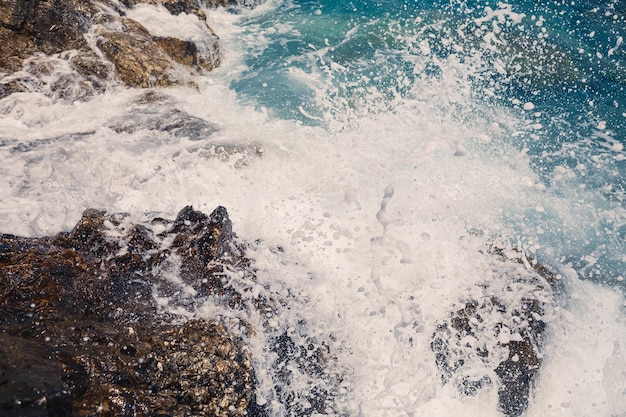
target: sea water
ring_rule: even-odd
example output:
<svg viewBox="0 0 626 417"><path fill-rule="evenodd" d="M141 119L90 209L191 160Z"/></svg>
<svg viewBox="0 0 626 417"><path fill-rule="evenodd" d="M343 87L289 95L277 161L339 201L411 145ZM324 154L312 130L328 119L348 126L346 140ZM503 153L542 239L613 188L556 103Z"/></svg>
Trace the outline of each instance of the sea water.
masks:
<svg viewBox="0 0 626 417"><path fill-rule="evenodd" d="M564 1L540 2L354 0L326 1L270 0L261 4L206 11L209 25L221 36L222 67L193 79L199 88L170 88L154 111L182 110L216 125L219 130L205 138L178 136L137 126L128 132L112 130L111 121L130 120L143 92L111 83L106 92L84 102L46 92L16 93L0 101L0 232L39 237L72 228L86 207L129 212L140 222L144 212L172 216L186 204L209 213L217 204L227 207L240 240L257 243L248 250L258 274L251 292L289 301L270 317L246 319L264 330L249 340L259 384L257 401L273 416L289 415L293 409L279 393L289 391L302 410L318 381L304 374L277 391L269 340L281 332L331 345L335 360L327 372L342 374L335 405L325 413L355 416L497 416L497 387L486 388L473 397L461 396L453 387L441 384L429 342L438 321L449 317L452 306L494 278L494 257L484 249L495 242L507 242L555 271L563 285L545 314L548 327L543 363L526 416L626 416L625 314L626 234L626 78L626 4L619 1ZM162 7L141 5L127 13L157 35L169 34L201 42L202 32L191 16L170 17ZM186 315L196 317L234 314L207 301ZM60 58L54 66L60 77L66 68Z"/></svg>

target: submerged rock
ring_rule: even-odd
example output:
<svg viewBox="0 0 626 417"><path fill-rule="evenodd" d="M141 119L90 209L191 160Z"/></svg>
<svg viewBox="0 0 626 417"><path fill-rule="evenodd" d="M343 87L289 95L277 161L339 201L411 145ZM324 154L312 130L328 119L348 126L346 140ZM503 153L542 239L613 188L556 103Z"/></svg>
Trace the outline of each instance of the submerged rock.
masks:
<svg viewBox="0 0 626 417"><path fill-rule="evenodd" d="M476 395L479 390L495 384L498 388L499 408L506 416L518 417L527 409L533 386L541 365L544 332L546 328L545 308L553 302L552 286L556 285L556 276L539 264L532 264L518 251L495 250L495 255L501 259L501 268L495 268L492 277L480 286L470 290L467 298L453 307L449 318L439 322L432 337L431 348L435 355L435 361L440 373L442 383L453 383L462 395Z"/></svg>
<svg viewBox="0 0 626 417"><path fill-rule="evenodd" d="M206 139L219 130L218 126L203 119L194 116L182 110L175 108L169 97L151 90L137 99L129 106L124 115L114 118L107 123L108 127L118 133L133 133L141 130L167 132L175 137L184 137L196 141Z"/></svg>
<svg viewBox="0 0 626 417"><path fill-rule="evenodd" d="M111 215L88 209L73 231L48 238L23 238L0 234L0 414L8 416L83 416L92 415L117 416L187 416L194 415L245 416L254 394L254 380L250 357L241 338L226 329L219 321L205 319L189 320L180 324L157 304L158 297L170 297L174 306L180 291L179 279L196 297L211 296L226 308L240 307L241 295L222 281L227 268L249 274L248 263L234 237L226 210L220 207L209 216L187 207L172 221L156 217L146 225L132 224L126 215Z"/></svg>

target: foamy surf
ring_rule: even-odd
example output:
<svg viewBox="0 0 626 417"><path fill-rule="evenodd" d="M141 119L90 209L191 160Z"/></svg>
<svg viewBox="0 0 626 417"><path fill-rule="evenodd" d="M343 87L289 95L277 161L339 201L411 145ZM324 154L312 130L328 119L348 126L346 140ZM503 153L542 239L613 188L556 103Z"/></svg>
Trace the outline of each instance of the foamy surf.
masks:
<svg viewBox="0 0 626 417"><path fill-rule="evenodd" d="M249 252L258 272L254 292L289 301L266 317L247 318L262 331L249 339L259 383L258 403L274 416L320 413L370 417L395 416L499 416L497 376L474 396L461 395L451 383L442 384L431 343L439 321L448 319L455 305L472 296L479 298L485 282L495 282L501 263L485 249L495 241L508 242L554 269L564 284L547 307L544 358L525 416L566 415L624 416L624 373L619 361L626 343L622 286L624 206L585 184L589 166L548 165L540 169L531 145L551 139L542 128L540 101L515 97L512 108L484 98L503 93L489 72L481 54L456 55L448 51L479 50L476 39L449 30L441 40L434 31L443 17L431 9L410 22L416 29L398 28L364 13L356 17L346 11L289 2L269 2L257 8L232 14L224 10L207 10L209 24L219 32L224 54L222 67L196 81L200 89L175 88L159 91L163 98L150 105L158 117L179 111L217 127L201 137L153 129L149 118L130 118L126 115L144 111L143 91L116 86L86 102L63 102L38 93L17 93L1 101L0 184L0 230L28 236L53 234L73 227L84 208L93 207L135 215L151 210L172 216L187 203L206 211L218 205L227 206L240 239L259 242ZM326 372L341 375L328 408L310 404L314 386L330 383L326 374L313 377L295 372L288 384L277 376L270 346L286 331L302 348L312 339L328 345L336 362ZM463 27L476 28L486 49L498 49L502 27L528 22L512 5L501 5L467 21ZM197 31L181 31L184 21L171 19L159 7L141 6L131 15L155 30L195 39ZM621 142L609 134L599 160L592 152L587 158L603 169L621 161ZM209 303L193 311L172 311L183 316L210 317L224 313ZM484 343L496 346L499 339L492 334ZM302 24L302 19L320 19L318 24ZM582 279L597 278L604 286Z"/></svg>

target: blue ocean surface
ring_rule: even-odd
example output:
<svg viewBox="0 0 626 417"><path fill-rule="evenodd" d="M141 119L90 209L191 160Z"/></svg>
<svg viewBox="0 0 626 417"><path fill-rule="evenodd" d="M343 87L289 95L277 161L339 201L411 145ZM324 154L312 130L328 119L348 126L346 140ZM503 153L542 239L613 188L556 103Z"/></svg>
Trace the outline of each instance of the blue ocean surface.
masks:
<svg viewBox="0 0 626 417"><path fill-rule="evenodd" d="M468 113L503 110L520 118L523 128L503 134L501 139L526 152L531 167L553 194L564 195L578 207L575 230L568 231L548 213L515 213L506 220L523 235L528 232L527 225L542 225L541 243L563 254L558 262L569 264L589 279L611 286L622 286L626 265L626 155L623 148L626 135L626 45L622 44L626 29L626 3L619 1L518 1L512 2L474 1L300 1L279 2L273 12L243 20L244 33L264 40L258 44L248 42L244 73L230 85L244 99L274 116L330 129L344 129L364 117L393 111L411 101L421 100L419 86L444 79L452 61L465 68L457 81L459 90L470 89L467 102L438 102L439 111L454 113L461 122Z"/></svg>

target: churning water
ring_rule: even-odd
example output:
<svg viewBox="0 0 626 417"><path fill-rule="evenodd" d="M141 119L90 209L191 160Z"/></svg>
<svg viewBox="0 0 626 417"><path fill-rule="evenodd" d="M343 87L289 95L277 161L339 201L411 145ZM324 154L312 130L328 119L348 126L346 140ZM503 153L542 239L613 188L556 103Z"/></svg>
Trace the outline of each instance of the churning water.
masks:
<svg viewBox="0 0 626 417"><path fill-rule="evenodd" d="M253 291L290 301L263 321L267 331L250 340L260 384L258 401L275 417L307 409L315 387L329 378L294 377L289 386L277 389L267 335L287 333L304 345L311 338L331 346L335 360L327 372L343 375L335 388L336 404L326 412L358 416L499 416L494 386L467 398L440 381L429 342L438 320L449 317L451 307L493 278L495 259L483 249L494 242L508 242L556 272L564 285L546 316L549 328L542 368L526 416L626 416L626 321L623 292L626 269L626 83L626 3L619 1L478 1L340 0L336 1L272 0L254 7L207 10L209 23L221 38L223 67L195 80L200 89L164 89L165 98L148 106L137 100L144 92L115 85L86 103L43 93L16 93L0 101L0 232L32 236L47 235L71 228L87 206L136 214L155 211L172 216L187 203L206 212L221 204L228 209L240 239L259 242L249 253L258 271ZM205 136L188 132L174 134L148 128L145 114L167 114L176 108L214 124L218 130ZM158 7L143 5L128 13L154 33L198 37L195 28L182 17L174 18ZM193 315L228 314L208 302ZM134 125L133 129L114 129L121 123Z"/></svg>

